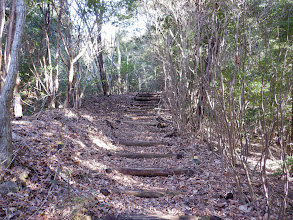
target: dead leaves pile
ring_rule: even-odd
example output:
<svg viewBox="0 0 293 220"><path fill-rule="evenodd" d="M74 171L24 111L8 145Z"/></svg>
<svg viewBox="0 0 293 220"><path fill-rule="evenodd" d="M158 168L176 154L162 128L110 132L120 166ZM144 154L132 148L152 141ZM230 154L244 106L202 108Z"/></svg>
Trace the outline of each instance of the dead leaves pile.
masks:
<svg viewBox="0 0 293 220"><path fill-rule="evenodd" d="M239 203L231 175L218 155L199 142L179 135L167 135L175 132L170 124L164 128L124 123L123 122L136 115L126 111L132 103L132 96L94 97L86 101L81 109L62 109L45 111L13 122L13 128L15 155L12 167L1 174L1 184L14 183L14 187L2 194L0 185L0 218L13 219L67 219L91 217L93 219L108 215L133 214L168 216L188 215L201 216L218 216L224 219L255 219L259 214L248 205L244 205ZM194 176L147 177L139 177L119 174L116 169L122 167L133 167L190 168L196 171ZM147 159L134 159L109 156L116 152L155 153L171 153L183 155L183 158L179 157ZM142 147L126 147L118 143L122 140L134 140L163 141L168 142L170 146ZM129 193L138 190L163 192L167 195L159 198L141 198L134 196ZM199 156L199 164L195 165L192 160L194 155ZM170 120L170 114L165 112L160 117ZM167 192L180 192L174 194Z"/></svg>

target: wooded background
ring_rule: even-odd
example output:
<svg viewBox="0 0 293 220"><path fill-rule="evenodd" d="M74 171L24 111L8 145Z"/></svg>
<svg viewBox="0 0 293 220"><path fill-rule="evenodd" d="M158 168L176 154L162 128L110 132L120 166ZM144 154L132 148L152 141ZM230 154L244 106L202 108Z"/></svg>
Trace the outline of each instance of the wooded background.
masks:
<svg viewBox="0 0 293 220"><path fill-rule="evenodd" d="M261 179L267 201L267 210L272 206L268 181L267 160L272 158L281 162L279 174L284 186L280 216L281 220L286 210L289 181L293 164L292 152L293 134L293 90L292 85L293 63L293 2L289 0L230 0L209 1L199 0L148 0L121 0L113 1L93 0L83 1L51 0L25 1L26 9L26 19L19 51L18 71L14 70L15 77L9 78L9 70L13 68L13 44L17 28L18 16L24 23L24 18L18 14L18 0L0 2L0 25L1 109L10 109L1 115L1 128L11 109L5 100L12 101L12 96L4 97L5 85L13 85L17 77L13 97L13 115L20 118L24 114L29 115L49 108L81 108L83 98L102 93L106 95L148 91L162 91L172 112L174 121L178 130L199 137L215 150L221 153L225 159L227 167L233 171L237 188L243 201L256 202L256 196L250 179L256 176ZM244 194L236 166L241 166L245 173L249 187L249 196ZM256 144L260 150L259 159L254 168L249 166L251 150ZM140 19L144 20L145 32L129 33L128 29ZM112 23L115 33L111 38L106 33L106 23ZM2 151L8 147L0 142ZM7 152L12 153L11 148Z"/></svg>

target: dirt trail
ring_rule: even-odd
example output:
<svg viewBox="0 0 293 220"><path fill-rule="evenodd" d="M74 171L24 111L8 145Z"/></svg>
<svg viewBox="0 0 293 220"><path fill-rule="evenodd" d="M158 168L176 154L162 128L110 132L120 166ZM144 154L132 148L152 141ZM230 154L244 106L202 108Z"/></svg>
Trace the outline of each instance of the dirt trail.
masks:
<svg viewBox="0 0 293 220"><path fill-rule="evenodd" d="M27 174L23 180L26 184L16 193L0 194L0 217L12 216L21 219L47 219L69 219L90 217L94 219L199 219L194 216L209 216L201 219L220 219L215 216L225 219L251 219L256 214L251 210L239 210L240 205L234 192L228 199L226 194L233 191L232 177L224 168L224 164L216 152L209 151L208 147L189 137L179 135L173 128L170 112L162 106L163 101L159 94L143 95L98 96L87 100L81 109L64 109L45 111L13 122L14 143L19 152L13 164L12 170L1 175L3 185L11 180L18 182L23 172ZM194 155L198 156L198 164L193 163Z"/></svg>
<svg viewBox="0 0 293 220"><path fill-rule="evenodd" d="M167 109L161 108L160 102L162 101L159 94L148 94L144 93L131 97L127 105L123 106L122 112L117 115L117 118L110 118L107 123L116 146L119 146L119 150L107 152L109 164L107 164L109 174L112 179L122 179L123 186L120 185L109 191L109 196L123 204L121 208L121 213L115 213L110 215L105 219L199 219L195 216L208 216L217 220L216 216L223 216L222 209L228 206L228 202L225 198L220 202L220 197L224 198L230 184L223 187L224 176L221 162L217 159L217 155L211 152L206 151L200 144L190 143L178 135L172 126L172 121L170 113ZM198 165L194 161L194 155L199 157ZM209 166L213 166L212 171L216 173L210 173L211 169Z"/></svg>

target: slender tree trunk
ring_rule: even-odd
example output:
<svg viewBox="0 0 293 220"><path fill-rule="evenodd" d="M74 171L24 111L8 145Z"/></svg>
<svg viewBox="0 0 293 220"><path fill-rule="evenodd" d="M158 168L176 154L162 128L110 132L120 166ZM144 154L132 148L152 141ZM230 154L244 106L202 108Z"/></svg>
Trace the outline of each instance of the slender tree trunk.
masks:
<svg viewBox="0 0 293 220"><path fill-rule="evenodd" d="M13 2L16 6L16 16L14 37L13 37L10 56L11 57L7 75L4 86L1 91L0 96L0 165L1 169L5 169L10 164L12 157L13 146L12 145L12 134L10 120L10 107L16 80L19 58L19 54L18 56L22 36L25 19L25 5L24 0L18 0Z"/></svg>
<svg viewBox="0 0 293 220"><path fill-rule="evenodd" d="M118 94L121 94L122 93L121 88L122 84L121 86L121 58L120 43L120 26L118 26L117 39L117 50L118 60L117 64L118 80L117 86L118 88Z"/></svg>
<svg viewBox="0 0 293 220"><path fill-rule="evenodd" d="M293 140L293 88L291 88L291 109L292 107L291 112L291 129L290 142L287 146L287 153L288 155L292 155L293 153L293 146L292 148ZM293 72L293 68L292 66L292 70Z"/></svg>
<svg viewBox="0 0 293 220"><path fill-rule="evenodd" d="M96 18L98 25L98 35L97 39L98 49L99 53L98 58L99 65L100 75L101 78L103 91L105 96L108 96L109 94L109 86L108 82L105 68L104 63L103 53L102 40L101 34L102 32L102 15L98 16L97 14L97 20ZM100 13L101 15L101 12Z"/></svg>
<svg viewBox="0 0 293 220"><path fill-rule="evenodd" d="M4 59L5 64L3 70L4 78L5 78L8 72L9 64L10 66L11 56L11 50L13 38L15 26L14 27L15 13L16 8L15 4L15 0L13 0L11 4L11 7L9 20L7 29L7 33L5 46Z"/></svg>
<svg viewBox="0 0 293 220"><path fill-rule="evenodd" d="M5 0L0 0L0 41L2 44L3 34L4 27L5 21ZM2 71L1 72L2 66L2 45L0 48L0 92L4 84L4 75Z"/></svg>
<svg viewBox="0 0 293 220"><path fill-rule="evenodd" d="M14 116L17 118L22 118L23 115L22 106L20 92L20 81L19 72L17 75L15 87L14 92L15 92L14 97Z"/></svg>
<svg viewBox="0 0 293 220"><path fill-rule="evenodd" d="M66 96L64 104L65 109L66 108L68 108L70 104L70 100L72 88L73 81L74 75L74 64L72 60L70 59L68 63L68 82Z"/></svg>
<svg viewBox="0 0 293 220"><path fill-rule="evenodd" d="M125 79L124 92L127 93L128 93L128 83L129 85L128 80L128 76L129 72L128 74L129 68L128 69L129 61L129 56L127 48L126 49L126 72Z"/></svg>

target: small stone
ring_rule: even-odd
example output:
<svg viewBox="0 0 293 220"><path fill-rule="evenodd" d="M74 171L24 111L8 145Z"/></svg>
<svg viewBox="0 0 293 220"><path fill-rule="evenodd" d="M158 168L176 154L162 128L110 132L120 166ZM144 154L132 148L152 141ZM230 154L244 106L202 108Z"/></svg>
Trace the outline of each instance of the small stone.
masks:
<svg viewBox="0 0 293 220"><path fill-rule="evenodd" d="M167 127L166 123L158 123L157 126L159 128L163 128Z"/></svg>
<svg viewBox="0 0 293 220"><path fill-rule="evenodd" d="M249 207L249 204L244 204L246 205L242 205L238 207L238 209L244 212L246 212L246 213L251 211L251 207Z"/></svg>
<svg viewBox="0 0 293 220"><path fill-rule="evenodd" d="M0 185L0 194L5 195L9 193L10 192L15 193L19 191L19 188L16 182L10 181L9 181L5 183Z"/></svg>
<svg viewBox="0 0 293 220"><path fill-rule="evenodd" d="M225 197L226 200L233 199L234 196L233 193L229 192L231 193L227 193Z"/></svg>
<svg viewBox="0 0 293 220"><path fill-rule="evenodd" d="M112 171L112 169L105 169L106 174L107 173L111 173Z"/></svg>
<svg viewBox="0 0 293 220"><path fill-rule="evenodd" d="M106 189L101 189L100 191L104 196L108 196L110 193L110 191Z"/></svg>
<svg viewBox="0 0 293 220"><path fill-rule="evenodd" d="M228 204L225 202L221 203L219 203L218 202L217 207L222 208L223 208Z"/></svg>

